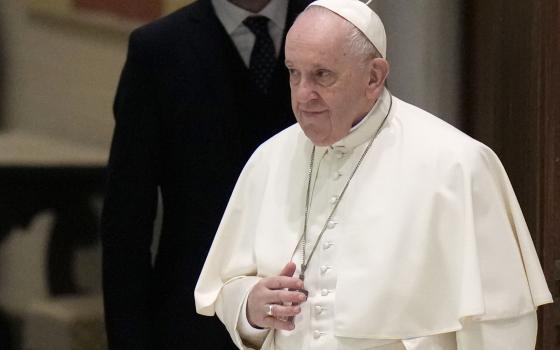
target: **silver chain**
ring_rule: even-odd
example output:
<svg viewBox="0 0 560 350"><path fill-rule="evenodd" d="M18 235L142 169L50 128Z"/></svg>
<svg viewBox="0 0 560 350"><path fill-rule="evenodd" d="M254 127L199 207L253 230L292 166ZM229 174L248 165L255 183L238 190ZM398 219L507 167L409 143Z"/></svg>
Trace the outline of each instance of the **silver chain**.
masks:
<svg viewBox="0 0 560 350"><path fill-rule="evenodd" d="M319 234L306 261L307 228L308 230L308 219L310 210L311 190L311 181L314 164L315 152L315 145L312 149L308 172L308 179L306 195L306 201L303 231L301 236L292 255L291 261L294 257L298 247L301 243L302 257L300 279L304 279L305 272L310 261L313 256L320 241L329 224L351 181L364 159L385 122L392 108L392 97L391 95L390 105L386 115L376 132L370 140L367 146L351 173L334 205Z"/></svg>

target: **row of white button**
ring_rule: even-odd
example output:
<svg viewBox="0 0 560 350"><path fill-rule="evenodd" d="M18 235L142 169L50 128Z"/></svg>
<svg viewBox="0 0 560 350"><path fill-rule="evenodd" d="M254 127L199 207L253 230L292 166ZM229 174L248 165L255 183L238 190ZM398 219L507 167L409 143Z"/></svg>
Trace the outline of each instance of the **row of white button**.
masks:
<svg viewBox="0 0 560 350"><path fill-rule="evenodd" d="M319 330L315 330L313 333L313 337L316 339L320 338L321 336L326 334L326 333L318 331Z"/></svg>
<svg viewBox="0 0 560 350"><path fill-rule="evenodd" d="M333 176L333 180L337 180L341 178L343 174L339 171L336 171Z"/></svg>
<svg viewBox="0 0 560 350"><path fill-rule="evenodd" d="M317 317L327 311L327 307L320 305L314 305L314 312ZM327 222L327 228L330 230L334 229L337 226L338 222L332 219ZM330 241L327 241L322 243L323 250L327 250L334 246L334 242ZM325 274L332 269L332 266L326 265L321 265L320 270L321 274ZM318 339L327 334L318 330L313 330L313 338ZM339 199L339 195L332 195L329 199L329 203L332 205L336 205ZM320 292L321 297L326 297L334 291L324 288ZM340 180L343 174L339 171L335 171L332 177L334 181ZM337 159L341 159L344 157L344 153L334 150L334 155Z"/></svg>
<svg viewBox="0 0 560 350"><path fill-rule="evenodd" d="M327 223L327 228L330 229L334 229L338 223L339 222L335 222L337 221L330 219Z"/></svg>
<svg viewBox="0 0 560 350"><path fill-rule="evenodd" d="M322 312L327 310L327 308L323 306L319 305L316 305L315 308L315 313L316 315L320 315Z"/></svg>

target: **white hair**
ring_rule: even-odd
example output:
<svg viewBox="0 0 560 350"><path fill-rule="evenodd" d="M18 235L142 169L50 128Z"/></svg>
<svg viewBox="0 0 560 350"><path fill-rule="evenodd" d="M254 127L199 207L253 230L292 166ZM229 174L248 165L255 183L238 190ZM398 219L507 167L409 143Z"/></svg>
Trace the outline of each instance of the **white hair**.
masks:
<svg viewBox="0 0 560 350"><path fill-rule="evenodd" d="M367 38L365 34L356 27L347 21L349 27L349 36L348 47L352 53L365 59L378 58L382 58L382 56L372 42Z"/></svg>

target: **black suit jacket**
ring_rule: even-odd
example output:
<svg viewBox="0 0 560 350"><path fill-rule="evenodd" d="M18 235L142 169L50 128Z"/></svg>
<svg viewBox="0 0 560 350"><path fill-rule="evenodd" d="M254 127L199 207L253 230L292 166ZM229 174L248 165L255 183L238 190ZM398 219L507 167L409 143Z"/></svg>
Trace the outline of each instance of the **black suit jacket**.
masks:
<svg viewBox="0 0 560 350"><path fill-rule="evenodd" d="M195 313L193 290L222 214L239 173L250 155L260 143L295 121L290 108L288 75L283 65L284 55L280 55L271 93L267 96L261 95L251 83L248 71L234 45L216 16L209 0L201 0L153 23L138 29L131 34L127 60L123 70L114 105L115 127L108 170L107 192L102 217L103 279L107 331L110 348L119 350L228 349L234 348L218 318L201 317ZM163 220L158 252L152 267L150 249L159 188L163 201ZM289 5L287 30L303 6L303 0L292 0Z"/></svg>

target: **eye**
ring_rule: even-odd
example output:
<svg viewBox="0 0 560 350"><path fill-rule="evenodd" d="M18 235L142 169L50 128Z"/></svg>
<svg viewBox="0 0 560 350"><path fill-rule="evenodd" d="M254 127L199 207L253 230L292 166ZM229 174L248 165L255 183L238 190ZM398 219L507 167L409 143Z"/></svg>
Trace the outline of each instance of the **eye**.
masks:
<svg viewBox="0 0 560 350"><path fill-rule="evenodd" d="M288 70L290 78L290 82L295 83L296 83L299 81L300 73L296 69L290 68L288 66Z"/></svg>
<svg viewBox="0 0 560 350"><path fill-rule="evenodd" d="M331 71L327 69L319 69L315 72L315 76L317 81L320 85L327 86L332 85L335 81L335 74Z"/></svg>
<svg viewBox="0 0 560 350"><path fill-rule="evenodd" d="M330 71L323 69L322 69L317 72L317 74L318 78L323 79L321 78L326 78L330 75Z"/></svg>

